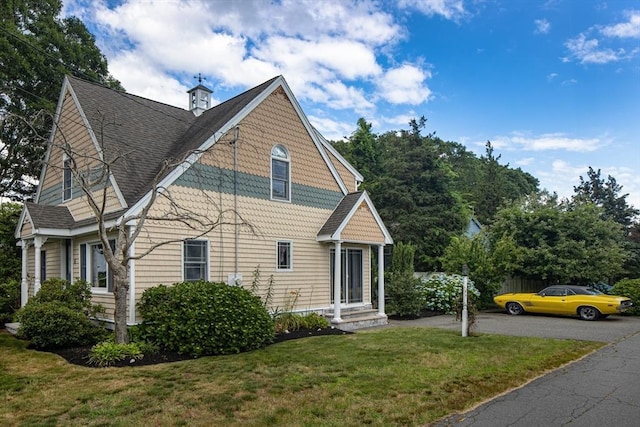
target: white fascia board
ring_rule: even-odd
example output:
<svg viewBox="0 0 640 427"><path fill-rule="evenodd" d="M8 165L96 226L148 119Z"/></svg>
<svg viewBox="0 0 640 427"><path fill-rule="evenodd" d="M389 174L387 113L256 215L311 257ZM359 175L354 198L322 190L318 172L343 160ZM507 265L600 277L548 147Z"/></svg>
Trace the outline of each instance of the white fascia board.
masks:
<svg viewBox="0 0 640 427"><path fill-rule="evenodd" d="M23 204L22 212L21 212L18 223L17 222L16 228L14 232L14 237L17 239L21 239L20 234L22 226L24 223L25 219L27 219L31 225L33 230L34 228L32 219L29 214L26 205Z"/></svg>
<svg viewBox="0 0 640 427"><path fill-rule="evenodd" d="M338 239L340 239L341 233L352 218L355 213L363 201L366 203L370 211L374 217L378 226L382 232L384 236L384 244L392 244L393 240L391 236L374 206L366 191L363 191L357 202L354 205L351 210L337 229L333 236Z"/></svg>

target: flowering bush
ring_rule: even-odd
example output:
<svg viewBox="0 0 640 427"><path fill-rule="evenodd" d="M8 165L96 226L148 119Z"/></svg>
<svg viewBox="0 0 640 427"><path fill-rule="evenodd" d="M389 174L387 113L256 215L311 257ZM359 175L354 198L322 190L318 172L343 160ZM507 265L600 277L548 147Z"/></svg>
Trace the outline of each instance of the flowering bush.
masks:
<svg viewBox="0 0 640 427"><path fill-rule="evenodd" d="M454 313L458 304L462 297L463 287L463 276L455 274L436 273L422 279L419 286L419 290L421 298L424 303L427 310L449 313ZM471 302L479 297L480 293L471 280L467 280L468 290L468 301Z"/></svg>

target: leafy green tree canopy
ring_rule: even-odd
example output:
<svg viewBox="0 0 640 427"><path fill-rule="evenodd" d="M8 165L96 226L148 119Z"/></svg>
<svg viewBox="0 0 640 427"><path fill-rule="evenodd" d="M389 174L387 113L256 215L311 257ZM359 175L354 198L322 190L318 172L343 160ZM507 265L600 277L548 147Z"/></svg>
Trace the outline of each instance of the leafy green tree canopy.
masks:
<svg viewBox="0 0 640 427"><path fill-rule="evenodd" d="M510 274L533 279L544 280L551 284L587 284L609 279L619 274L628 255L624 248L624 241L619 223L603 218L601 209L592 203L571 204L557 201L557 197L551 197L541 192L535 197L529 197L497 212L496 220L490 228L490 233L493 244L504 238L512 239L515 244L514 249L505 255L511 258L506 262L512 266Z"/></svg>
<svg viewBox="0 0 640 427"><path fill-rule="evenodd" d="M60 18L62 0L4 0L0 6L0 195L17 200L29 199L33 195L52 123L50 117L54 112L64 74L71 74L118 89L122 89L119 82L108 74L107 61L95 43L95 38L77 17Z"/></svg>
<svg viewBox="0 0 640 427"><path fill-rule="evenodd" d="M22 207L19 203L2 203L0 206L0 283L4 283L13 280L21 280L21 259L20 248L16 246L17 241L14 236L14 233L18 223Z"/></svg>

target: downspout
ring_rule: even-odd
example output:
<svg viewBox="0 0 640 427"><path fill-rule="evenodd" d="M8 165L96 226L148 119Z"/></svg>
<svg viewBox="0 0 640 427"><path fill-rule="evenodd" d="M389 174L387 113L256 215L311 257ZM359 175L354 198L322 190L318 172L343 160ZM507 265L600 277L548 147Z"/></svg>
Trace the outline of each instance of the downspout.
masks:
<svg viewBox="0 0 640 427"><path fill-rule="evenodd" d="M239 238L238 215L238 191L237 187L238 159L238 148L239 126L236 125L234 135L234 202L234 213L235 219L234 223L235 239L234 270L234 281L237 282L238 268L238 250Z"/></svg>

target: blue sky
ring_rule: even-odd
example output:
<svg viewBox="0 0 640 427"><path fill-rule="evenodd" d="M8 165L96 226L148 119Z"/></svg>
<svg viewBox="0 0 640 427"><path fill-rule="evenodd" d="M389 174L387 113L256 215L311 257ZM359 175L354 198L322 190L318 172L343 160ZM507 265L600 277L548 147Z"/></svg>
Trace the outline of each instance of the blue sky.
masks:
<svg viewBox="0 0 640 427"><path fill-rule="evenodd" d="M130 93L187 108L186 90L198 83L193 77L201 72L216 101L225 100L276 75L283 74L313 125L331 140L352 134L359 116L372 123L375 133L408 128L408 120L422 116L428 119L425 133L434 132L443 139L461 143L480 156L487 141L491 141L503 164L521 168L538 178L542 187L567 198L590 166L614 177L629 196L627 201L640 209L640 2L634 0L596 1L584 0L400 0L396 1L290 0L185 1L171 0L64 0L64 13L80 17L96 37L97 43L108 59L110 71Z"/></svg>

